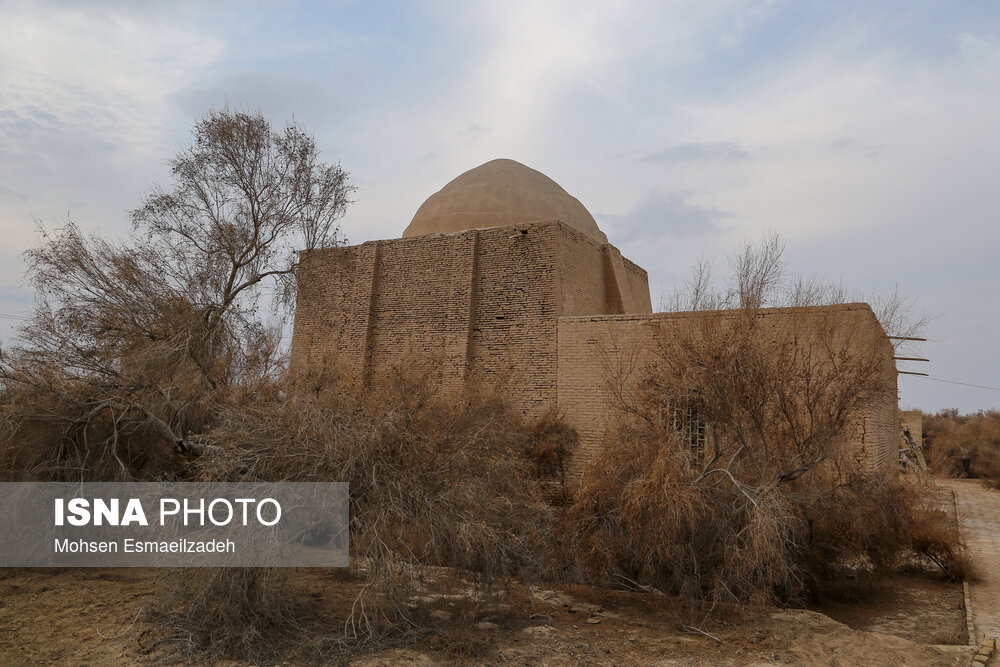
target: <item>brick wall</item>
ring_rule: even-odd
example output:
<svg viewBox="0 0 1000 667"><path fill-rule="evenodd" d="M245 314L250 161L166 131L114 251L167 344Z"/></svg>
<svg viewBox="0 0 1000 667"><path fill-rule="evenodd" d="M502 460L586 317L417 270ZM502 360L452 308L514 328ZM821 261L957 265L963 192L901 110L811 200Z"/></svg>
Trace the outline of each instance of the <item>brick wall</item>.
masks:
<svg viewBox="0 0 1000 667"><path fill-rule="evenodd" d="M353 247L318 250L302 253L297 303L291 352L291 364L293 369L301 372L311 368L337 365L359 378L362 374L371 332L370 328L373 287L376 281L375 269L380 248L377 241Z"/></svg>
<svg viewBox="0 0 1000 667"><path fill-rule="evenodd" d="M647 272L636 264L626 258L622 257L625 275L625 280L629 294L629 304L626 304L625 313L648 313L652 312Z"/></svg>
<svg viewBox="0 0 1000 667"><path fill-rule="evenodd" d="M360 382L374 382L395 362L418 359L439 360L443 382L459 382L471 371L506 374L515 398L524 412L535 417L556 400L557 356L557 318L564 314L603 314L630 309L646 312L651 310L646 272L622 257L613 246L599 244L581 232L558 221L553 221L371 242L351 247L310 251L303 255L291 355L293 373L339 363Z"/></svg>
<svg viewBox="0 0 1000 667"><path fill-rule="evenodd" d="M912 410L908 411L899 411L900 428L901 430L909 427L911 436L917 445L922 445L922 417L923 415L921 410Z"/></svg>
<svg viewBox="0 0 1000 667"><path fill-rule="evenodd" d="M586 465L595 455L618 418L607 382L608 377L622 377L622 388L627 394L638 380L660 341L681 336L709 318L717 322L733 316L732 311L693 312L559 318L558 330L558 400L561 411L580 435L581 442L568 467L568 478L578 481ZM843 340L850 336L852 345L877 345L885 360L886 376L885 391L868 399L869 408L850 439L860 462L869 469L887 470L895 464L899 429L896 410L896 379L891 345L867 304L841 304L828 307L763 310L760 315L777 334L789 332L793 327L805 329L806 335L797 337L796 345L807 345L823 331L831 331Z"/></svg>

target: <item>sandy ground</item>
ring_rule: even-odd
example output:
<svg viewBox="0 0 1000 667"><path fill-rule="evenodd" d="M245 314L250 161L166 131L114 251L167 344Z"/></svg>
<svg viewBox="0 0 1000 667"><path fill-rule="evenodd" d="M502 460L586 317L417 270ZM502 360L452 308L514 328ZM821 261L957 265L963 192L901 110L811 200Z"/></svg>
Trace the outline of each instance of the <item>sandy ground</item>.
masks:
<svg viewBox="0 0 1000 667"><path fill-rule="evenodd" d="M772 610L736 615L724 612L698 631L681 632L663 597L649 594L604 592L582 587L515 591L511 607L475 618L471 629L457 631L449 621L456 612L446 597L429 603L440 621L438 630L409 647L354 657L354 665L426 664L623 665L633 664L672 665L967 665L972 650L966 646L932 646L935 641L965 641L961 587L943 583L925 575L909 574L885 582L861 601L833 603L823 610L844 623L813 610ZM133 569L35 570L0 570L0 665L47 664L101 665L167 663L185 660L177 640L164 639L161 629L150 625L140 610L156 595L156 571ZM317 631L337 632L339 614L351 596L351 584L322 570L301 571L295 582L314 607ZM297 647L281 658L297 665L311 658L307 647ZM328 653L325 661L344 662L346 657Z"/></svg>

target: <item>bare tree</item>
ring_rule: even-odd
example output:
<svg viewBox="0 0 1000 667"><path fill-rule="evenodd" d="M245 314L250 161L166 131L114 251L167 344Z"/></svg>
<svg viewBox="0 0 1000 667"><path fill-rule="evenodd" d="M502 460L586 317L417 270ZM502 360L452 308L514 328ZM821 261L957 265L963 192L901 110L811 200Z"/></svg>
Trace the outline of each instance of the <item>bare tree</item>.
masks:
<svg viewBox="0 0 1000 667"><path fill-rule="evenodd" d="M74 454L60 449L52 458L72 458L81 469L95 466L94 451L100 449L124 477L134 463L122 460L123 438L163 439L182 452L190 447L186 434L211 422L214 400L241 392L252 392L281 365L278 331L260 316L262 289L270 284L286 307L294 298L298 250L340 244L338 223L350 200L349 176L340 166L320 162L315 139L293 124L277 131L263 115L225 110L211 112L195 124L192 143L170 162L175 184L170 188L155 187L131 215L133 233L121 244L86 236L71 221L53 232L42 231L42 244L26 253L30 281L36 291L36 310L20 332L23 343L2 355L0 374L13 419L21 427L51 425Z"/></svg>
<svg viewBox="0 0 1000 667"><path fill-rule="evenodd" d="M729 257L731 276L727 284L720 286L715 282L710 262L700 259L695 266L691 280L683 282L682 287L661 299L661 306L667 311L693 311L741 308L759 308L772 305L779 295L786 273L786 267L783 259L785 242L777 232L767 232L758 244L748 242L743 244L737 253Z"/></svg>
<svg viewBox="0 0 1000 667"><path fill-rule="evenodd" d="M745 242L736 253L728 258L731 271L728 281L721 285L716 282L710 262L700 259L695 266L691 278L679 288L661 298L661 308L668 312L738 309L758 309L766 307L806 307L851 302L868 302L888 335L895 337L893 344L898 350L915 347L904 339L920 336L930 322L929 316L915 311L913 301L896 288L888 295L850 291L841 283L830 281L821 276L789 275L784 257L785 241L777 232L766 232L759 243Z"/></svg>
<svg viewBox="0 0 1000 667"><path fill-rule="evenodd" d="M783 260L785 245L783 239L775 232L767 232L758 246L750 243L745 244L739 253L730 259L733 273L730 301L735 301L738 307L746 309L758 309L764 307L778 292L785 273L785 264Z"/></svg>
<svg viewBox="0 0 1000 667"><path fill-rule="evenodd" d="M278 133L262 115L214 110L195 125L193 143L170 163L176 183L171 191L156 188L132 214L134 229L145 231L149 239L169 255L175 280L200 287L191 297L204 308L211 329L243 293L272 276L293 295L297 250L334 246L340 242L338 220L344 215L353 187L347 184L348 175L340 166L320 163L315 139L292 123Z"/></svg>

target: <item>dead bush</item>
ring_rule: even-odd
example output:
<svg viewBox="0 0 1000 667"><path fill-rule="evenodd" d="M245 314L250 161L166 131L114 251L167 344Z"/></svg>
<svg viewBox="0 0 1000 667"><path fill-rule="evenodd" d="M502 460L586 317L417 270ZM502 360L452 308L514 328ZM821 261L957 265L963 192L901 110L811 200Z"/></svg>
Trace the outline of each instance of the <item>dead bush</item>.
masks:
<svg viewBox="0 0 1000 667"><path fill-rule="evenodd" d="M629 581L637 588L648 586L689 601L734 602L742 605L797 604L823 594L834 580L867 581L891 572L909 554L925 560L951 580L970 576L959 542L955 520L936 507L919 481L882 472L865 473L853 462L830 458L794 480L762 488L752 476L731 465L716 474L706 474L689 442L675 431L655 434L648 424L631 422L612 438L590 468L572 510L583 562L592 576L606 583ZM778 475L786 463L770 460Z"/></svg>
<svg viewBox="0 0 1000 667"><path fill-rule="evenodd" d="M172 448L145 418L133 419L95 399L87 384L63 378L50 377L45 388L14 383L0 392L0 481L148 481L176 478L182 474L183 460L176 456Z"/></svg>
<svg viewBox="0 0 1000 667"><path fill-rule="evenodd" d="M803 511L809 530L807 549L804 554L815 584L848 570L852 576L884 573L895 565L901 553L908 548L918 497L913 485L895 475L877 474L828 474L806 482L799 492L808 499Z"/></svg>
<svg viewBox="0 0 1000 667"><path fill-rule="evenodd" d="M167 633L159 640L174 642L180 646L182 654L191 659L200 651L210 654L239 656L257 663L269 663L281 649L286 648L301 635L302 627L295 600L288 590L288 570L265 568L186 568L169 571L165 578L169 584L150 610L152 620L166 627Z"/></svg>
<svg viewBox="0 0 1000 667"><path fill-rule="evenodd" d="M412 372L423 365L406 362L362 392L339 391L329 385L324 392L302 391L311 384L303 380L270 398L234 405L212 429L198 437L198 446L207 453L193 463L194 476L202 480L345 481L350 483L352 565L362 573L364 583L338 640L346 646L381 644L430 630L412 607L414 600L452 590L481 605L494 604L510 578L537 579L552 570L550 555L554 541L554 510L546 498L573 435L551 414L534 423L513 410L501 387L472 378L463 389L448 390L434 379L434 371ZM181 628L201 623L194 605L173 605ZM449 567L456 577L428 577L428 567ZM174 599L191 596L186 582L180 580ZM265 579L253 585L263 587L270 585Z"/></svg>
<svg viewBox="0 0 1000 667"><path fill-rule="evenodd" d="M916 508L913 513L912 523L909 527L910 546L915 555L928 561L938 568L950 581L971 581L976 579L977 574L969 558L962 548L957 519L951 512L929 504L925 494L915 499Z"/></svg>
<svg viewBox="0 0 1000 667"><path fill-rule="evenodd" d="M828 578L847 567L853 568L853 574L878 575L889 571L899 563L899 556L909 554L922 560L950 580L959 581L973 576L970 564L961 546L957 520L947 501L937 498L924 481L904 476L865 475L831 486L808 507L807 515L810 526L810 557L813 571Z"/></svg>
<svg viewBox="0 0 1000 667"><path fill-rule="evenodd" d="M872 401L894 400L895 373L891 343L878 331L855 327L823 309L784 311L779 324L761 306L782 292L781 244L773 239L759 249L749 248L732 261L735 274L728 291L714 291L704 269L697 275L686 296L693 307L728 306L731 310L686 314L673 328L661 330L654 353L631 351L625 341L616 341L605 354L606 388L619 414L619 427L610 434L600 454L589 466L571 512L586 568L603 581L627 580L691 600L747 605L800 603L825 578L845 573L878 574L893 566L901 554L915 547L945 558L916 538L917 493L905 490L889 471L866 472L870 462L849 444L863 427ZM799 287L795 305L813 299Z"/></svg>
<svg viewBox="0 0 1000 667"><path fill-rule="evenodd" d="M992 410L963 415L952 409L924 416L923 431L923 446L930 467L937 474L945 476L980 479L990 488L1000 488L1000 411Z"/></svg>
<svg viewBox="0 0 1000 667"><path fill-rule="evenodd" d="M565 470L567 459L578 444L578 436L575 430L567 425L556 409L550 408L544 412L538 420L530 424L527 434L525 455L534 463L536 477L547 482L551 498L564 502L567 498Z"/></svg>

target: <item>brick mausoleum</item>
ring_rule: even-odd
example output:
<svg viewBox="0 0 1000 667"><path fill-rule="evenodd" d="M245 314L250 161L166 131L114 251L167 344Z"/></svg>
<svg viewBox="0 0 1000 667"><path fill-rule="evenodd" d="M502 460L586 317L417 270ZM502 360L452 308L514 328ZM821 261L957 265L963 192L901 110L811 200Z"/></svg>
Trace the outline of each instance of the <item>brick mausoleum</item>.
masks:
<svg viewBox="0 0 1000 667"><path fill-rule="evenodd" d="M568 478L577 479L598 447L614 417L604 380L608 357L626 350L641 361L661 336L667 336L699 318L728 316L724 311L689 313L652 313L647 273L612 246L587 210L550 178L513 160L494 160L459 176L422 204L401 238L368 242L355 246L307 251L302 258L291 358L293 373L336 363L363 387L397 362L413 355L434 357L443 362L443 382L461 382L471 373L506 373L516 401L525 413L534 417L555 406L580 433L580 445L568 465ZM874 469L893 465L900 440L894 370L890 389L875 397L855 439L859 460ZM807 320L817 327L838 327L882 344L891 369L892 346L867 304L840 304L825 307L765 310L761 315L780 327Z"/></svg>

